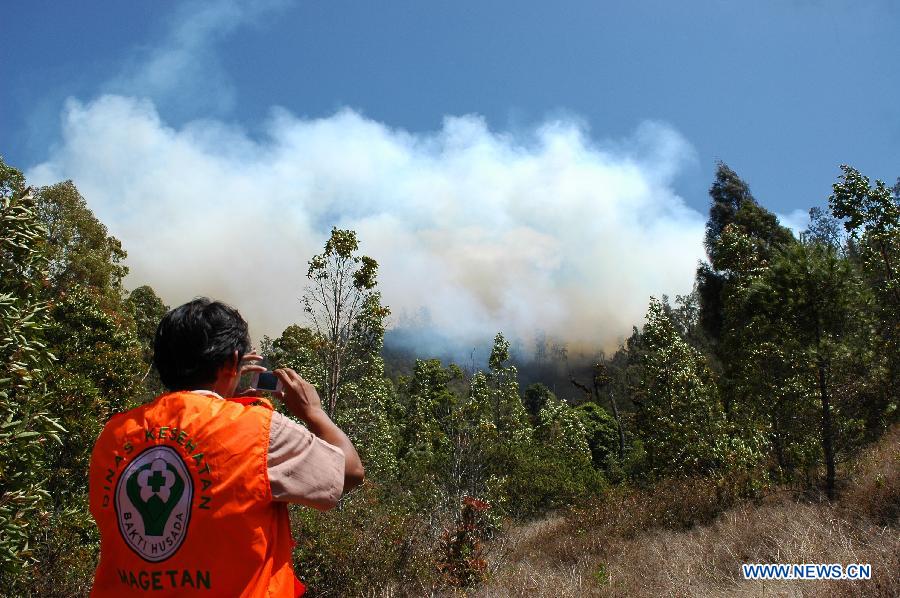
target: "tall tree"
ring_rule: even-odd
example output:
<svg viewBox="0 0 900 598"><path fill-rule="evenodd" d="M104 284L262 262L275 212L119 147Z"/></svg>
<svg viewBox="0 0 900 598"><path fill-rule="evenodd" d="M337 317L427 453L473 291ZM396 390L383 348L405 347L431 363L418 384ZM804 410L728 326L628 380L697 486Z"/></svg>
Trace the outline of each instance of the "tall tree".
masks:
<svg viewBox="0 0 900 598"><path fill-rule="evenodd" d="M310 326L290 325L278 339L263 339L264 355L274 367L292 367L322 391L324 407L353 440L366 464L370 478L383 480L393 477L397 470L396 430L390 414L397 411L394 388L384 374L383 348L385 323L390 310L381 304L381 294L376 290L377 262L370 257L358 255L359 245L355 231L334 228L323 252L310 260L307 276L310 282L302 298Z"/></svg>
<svg viewBox="0 0 900 598"><path fill-rule="evenodd" d="M91 288L99 295L105 307L119 308L123 295L122 281L129 270L123 263L127 255L119 240L109 234L107 229L90 210L85 200L71 180L40 188L38 195L38 212L47 232L47 242L50 273L49 281L54 295L61 294L74 285Z"/></svg>
<svg viewBox="0 0 900 598"><path fill-rule="evenodd" d="M380 304L380 295L376 292L377 262L370 257L358 255L359 244L355 231L333 228L323 252L310 260L307 276L311 282L303 296L304 308L318 337L317 349L325 371L323 387L327 412L333 416L344 384L349 380L363 376L368 363L363 354L372 354L379 339L378 326L383 338L383 321L390 312Z"/></svg>
<svg viewBox="0 0 900 598"><path fill-rule="evenodd" d="M48 306L43 288L49 275L45 241L46 231L38 218L32 190L26 187L22 173L0 160L0 423L0 579L0 586L12 594L20 593L33 557L33 547L48 506L46 470L51 443L59 443L63 430L56 419L48 415L48 405L53 402L43 383L43 372L55 359L45 345L44 333L49 323Z"/></svg>
<svg viewBox="0 0 900 598"><path fill-rule="evenodd" d="M445 369L438 359L416 360L411 377L402 381L400 391L403 414L401 421L401 472L403 484L425 494L438 495L438 507L445 510L455 509L465 494L477 494L482 490L480 484L488 465L482 458L485 447L479 440L477 427L468 418L465 396L453 390L452 383L463 378L463 373L455 364Z"/></svg>
<svg viewBox="0 0 900 598"><path fill-rule="evenodd" d="M783 247L794 241L791 231L779 224L775 215L760 206L751 193L748 185L727 165L720 162L710 192L711 202L709 219L707 223L705 243L709 264L702 264L697 271L697 291L699 299L699 322L714 344L720 341L724 325L725 297L728 291L727 286L732 279L743 275L747 262L734 259L735 253L729 250L734 240L728 238L738 232L747 244L752 256L752 263L766 264L778 248Z"/></svg>
<svg viewBox="0 0 900 598"><path fill-rule="evenodd" d="M900 387L900 183L892 191L881 180L871 184L869 179L851 167L844 165L838 182L833 185L833 192L829 199L829 204L835 217L843 219L845 228L849 232L853 255L858 259L868 282L876 296L877 335L881 342L881 351L887 358L888 370L881 397L869 421L869 428L876 434L889 419L885 417L893 404L893 420L898 419L897 398Z"/></svg>
<svg viewBox="0 0 900 598"><path fill-rule="evenodd" d="M844 226L853 238L862 241L864 265L876 282L876 288L887 307L895 312L900 311L900 246L900 199L879 179L872 186L869 179L851 167L842 164L843 174L833 186L833 192L829 199L830 206L835 217L846 220Z"/></svg>
<svg viewBox="0 0 900 598"><path fill-rule="evenodd" d="M852 415L866 388L867 377L858 374L875 360L868 331L872 323L864 315L869 312L864 286L848 261L840 256L834 248L819 242L811 241L788 248L780 258L775 260L757 290L774 309L770 312L767 332L771 339L780 341L787 361L795 373L785 381L793 383L801 393L818 401L818 421L796 421L808 431L817 430L821 449L820 455L826 469L826 490L832 498L835 490L836 464L841 452L846 453L854 447Z"/></svg>
<svg viewBox="0 0 900 598"><path fill-rule="evenodd" d="M681 338L659 300L651 298L646 324L641 334L641 351L637 356L641 372L632 395L637 408L636 419L637 431L646 449L650 471L657 476L707 474L716 470L721 463L726 444L724 418L713 375L704 357Z"/></svg>

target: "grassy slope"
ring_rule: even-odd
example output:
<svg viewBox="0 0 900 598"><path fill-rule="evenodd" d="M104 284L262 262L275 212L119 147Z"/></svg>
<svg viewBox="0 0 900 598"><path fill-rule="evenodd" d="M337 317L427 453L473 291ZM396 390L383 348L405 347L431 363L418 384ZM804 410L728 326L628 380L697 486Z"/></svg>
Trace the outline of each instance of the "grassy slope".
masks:
<svg viewBox="0 0 900 598"><path fill-rule="evenodd" d="M757 503L742 502L720 513L721 497L716 497L712 487L701 482L671 483L649 492L619 492L573 514L547 519L513 530L495 558L496 568L490 579L474 593L478 596L587 596L900 596L900 427L896 427L877 444L865 451L849 470L846 483L835 503L804 498L785 490L771 494ZM740 574L740 564L745 562L766 563L871 563L874 579L867 581L746 581Z"/></svg>

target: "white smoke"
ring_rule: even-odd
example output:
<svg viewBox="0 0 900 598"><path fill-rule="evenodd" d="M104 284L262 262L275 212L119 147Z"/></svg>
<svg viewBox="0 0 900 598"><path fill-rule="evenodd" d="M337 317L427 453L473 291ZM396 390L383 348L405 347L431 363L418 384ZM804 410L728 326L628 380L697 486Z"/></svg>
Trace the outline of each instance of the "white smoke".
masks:
<svg viewBox="0 0 900 598"><path fill-rule="evenodd" d="M348 109L321 119L301 119L283 109L274 109L260 137L219 120L198 120L177 129L166 125L150 100L109 94L86 104L71 99L63 112L62 142L26 175L33 184L72 179L97 215L128 249L129 285L150 284L172 306L203 294L237 305L249 322L254 336L279 334L286 326L304 319L299 301L309 257L320 252L332 226L357 230L363 251L380 262L379 283L395 323L424 312L438 333L456 342L482 342L498 331L526 341L538 330L565 342L610 347L642 320L650 296L688 292L702 248L704 218L672 191L672 181L694 152L680 134L660 123L643 123L629 140L593 143L580 123L561 120L547 122L522 135L491 131L479 116L447 117L439 131L423 135L389 127Z"/></svg>

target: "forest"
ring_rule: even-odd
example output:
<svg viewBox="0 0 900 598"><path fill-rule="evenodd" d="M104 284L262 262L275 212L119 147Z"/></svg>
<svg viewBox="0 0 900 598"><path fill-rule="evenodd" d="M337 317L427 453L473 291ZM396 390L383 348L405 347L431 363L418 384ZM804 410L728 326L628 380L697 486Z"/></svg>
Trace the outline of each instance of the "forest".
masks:
<svg viewBox="0 0 900 598"><path fill-rule="evenodd" d="M276 338L256 339L269 367L292 367L319 389L324 407L360 450L368 480L328 513L292 506L295 569L313 596L392 595L640 595L715 593L736 590L741 562L762 562L768 553L790 563L798 535L836 530L853 551L829 553L833 537L822 535L808 562L870 562L874 579L827 586L830 594L891 596L900 593L900 435L900 181L893 187L842 165L826 208L812 208L809 227L797 237L760 203L737 173L720 162L711 183L704 263L699 264L691 294L646 298L646 316L616 351L570 359L564 346L517 356L502 331L484 331L493 346L484 364L457 364L384 346L391 316L378 287L378 256L364 255L365 238L336 227L319 255L309 256L306 290L294 322ZM87 467L94 440L111 415L150 400L164 391L152 367L152 334L169 307L149 285L125 288L127 248L110 234L71 181L31 188L20 171L0 161L0 593L11 596L86 596L98 557L99 539L87 507ZM719 570L705 556L693 564L717 573L712 586L657 586L663 561L641 562L653 549L661 560L685 554L688 541L732 546ZM747 527L728 541L711 542L708 535L738 522ZM750 538L768 525L772 535L754 545Z"/></svg>

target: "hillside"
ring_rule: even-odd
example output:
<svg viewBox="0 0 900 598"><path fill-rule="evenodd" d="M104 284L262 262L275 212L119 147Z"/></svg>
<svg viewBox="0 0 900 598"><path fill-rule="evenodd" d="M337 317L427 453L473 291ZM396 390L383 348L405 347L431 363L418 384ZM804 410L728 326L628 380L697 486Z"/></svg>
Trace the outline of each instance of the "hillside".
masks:
<svg viewBox="0 0 900 598"><path fill-rule="evenodd" d="M491 578L474 596L763 596L900 596L900 456L900 427L895 427L880 442L865 451L848 469L850 482L843 487L835 503L782 488L755 502L741 502L715 515L717 500L710 486L701 483L661 486L650 492L614 494L592 507L513 529L505 546L496 548L499 561ZM740 563L820 563L871 563L873 577L868 581L749 581L741 578Z"/></svg>

